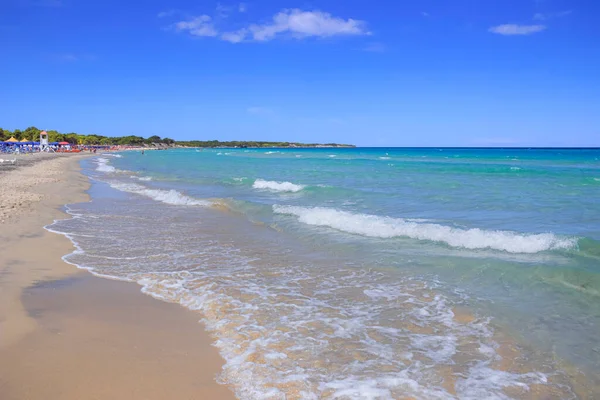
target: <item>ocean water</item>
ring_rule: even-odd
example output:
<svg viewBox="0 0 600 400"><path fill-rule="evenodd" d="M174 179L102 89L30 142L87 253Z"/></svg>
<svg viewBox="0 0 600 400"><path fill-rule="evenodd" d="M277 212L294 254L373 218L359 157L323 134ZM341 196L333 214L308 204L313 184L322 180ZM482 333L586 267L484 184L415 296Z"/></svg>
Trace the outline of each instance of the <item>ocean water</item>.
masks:
<svg viewBox="0 0 600 400"><path fill-rule="evenodd" d="M218 379L243 399L543 399L600 398L600 150L532 149L356 149L191 149L105 154L82 162L83 170L92 180L90 203L68 205L69 219L57 221L47 229L67 235L78 248L64 260L99 275L140 283L143 293L199 311L226 363Z"/></svg>

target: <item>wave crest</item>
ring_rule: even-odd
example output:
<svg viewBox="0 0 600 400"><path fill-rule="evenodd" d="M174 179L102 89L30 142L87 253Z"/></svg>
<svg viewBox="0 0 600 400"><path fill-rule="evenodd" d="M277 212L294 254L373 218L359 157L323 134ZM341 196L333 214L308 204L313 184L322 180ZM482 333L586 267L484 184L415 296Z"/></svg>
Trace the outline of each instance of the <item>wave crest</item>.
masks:
<svg viewBox="0 0 600 400"><path fill-rule="evenodd" d="M96 170L101 172L112 173L116 172L116 169L112 166L108 165L109 160L106 158L101 157L97 159L97 166Z"/></svg>
<svg viewBox="0 0 600 400"><path fill-rule="evenodd" d="M135 179L141 181L151 181L152 179L151 177L143 176L137 176L133 175L129 177L132 179Z"/></svg>
<svg viewBox="0 0 600 400"><path fill-rule="evenodd" d="M299 221L309 225L325 226L346 232L365 236L385 238L402 237L445 243L450 246L458 248L475 249L490 249L515 253L535 253L550 250L575 248L577 242L576 238L561 238L551 233L531 234L523 234L515 232L498 230L490 231L476 228L470 229L463 229L430 223L419 223L404 219L352 213L333 209L318 207L311 208L305 207L273 205L274 213L298 216Z"/></svg>
<svg viewBox="0 0 600 400"><path fill-rule="evenodd" d="M279 192L298 192L304 189L306 185L300 185L289 182L266 181L261 179L256 179L253 185L253 188L258 189L269 190Z"/></svg>
<svg viewBox="0 0 600 400"><path fill-rule="evenodd" d="M185 195L173 189L169 190L151 189L141 185L125 183L110 183L111 187L121 191L145 196L157 201L172 205L201 206L210 206L213 204L208 201L195 199Z"/></svg>

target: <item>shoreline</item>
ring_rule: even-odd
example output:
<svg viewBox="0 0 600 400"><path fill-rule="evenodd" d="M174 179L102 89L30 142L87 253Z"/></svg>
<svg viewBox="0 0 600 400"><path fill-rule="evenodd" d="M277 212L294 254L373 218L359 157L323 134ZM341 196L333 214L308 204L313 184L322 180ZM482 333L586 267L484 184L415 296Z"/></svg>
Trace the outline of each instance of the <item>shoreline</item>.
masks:
<svg viewBox="0 0 600 400"><path fill-rule="evenodd" d="M89 179L79 171L78 161L87 155L58 157L65 159L52 168L52 162L22 168L0 177L0 206L5 206L6 178L13 183L24 199L0 232L0 383L0 399L30 399L133 398L158 399L171 397L220 399L233 397L227 386L217 385L215 378L225 363L211 343L238 330L230 325L219 335L209 336L198 322L200 313L217 321L230 312L227 305L215 302L212 310L191 311L176 302L156 301L150 292L141 292L137 284L85 272L86 260L79 269L58 260L73 251L73 242L40 227L58 219L71 218L58 210L63 205L89 200L85 191L90 187ZM590 398L598 391L577 369L555 360L562 374L556 375L543 364L530 363L521 355L535 353L507 331L493 329L493 345L498 356L488 365L501 376L522 375L525 379L538 371L548 376L551 383L532 381L526 393L519 393L517 384L506 392L518 398L558 398L565 393L558 390L563 383L577 398ZM444 391L457 396L457 384L469 365L458 358L457 364L436 366L435 372L442 380ZM477 324L478 316L467 307L456 306L450 310L454 323L463 326ZM84 226L91 229L77 232L97 237L96 232L113 229L114 223L96 226L94 221L112 221L102 218L103 213L94 211ZM415 335L433 335L433 328L400 321L403 328ZM285 382L271 385L292 396L299 391L295 382ZM419 301L428 302L436 296L424 286L414 292ZM247 360L252 362L268 363L261 353L251 353ZM89 249L95 256L126 256L103 252L102 246ZM363 362L366 358L360 353L341 354L351 360ZM227 375L227 368L221 379L237 389L240 396L244 393ZM156 214L146 211L131 216L142 218ZM467 353L470 339L465 336L462 349ZM346 346L343 341L335 341L335 349ZM290 299L282 296L277 304L288 303ZM42 202L36 197L28 198L26 194L44 196ZM102 196L94 196L97 202L102 203ZM323 328L313 324L316 333ZM285 349L285 343L278 343L278 348ZM287 329L285 323L278 329Z"/></svg>
<svg viewBox="0 0 600 400"><path fill-rule="evenodd" d="M177 305L158 301L142 293L136 284L102 279L64 262L61 257L74 251L73 243L65 237L43 229L57 219L70 217L60 210L66 204L88 201L89 179L80 173L79 161L91 154L55 155L45 156L21 156L15 169L0 169L0 309L0 399L66 399L97 398L128 399L134 398L159 399L172 397L187 398L234 399L233 393L225 386L217 384L215 379L224 363L195 313ZM28 164L19 163L25 158Z"/></svg>

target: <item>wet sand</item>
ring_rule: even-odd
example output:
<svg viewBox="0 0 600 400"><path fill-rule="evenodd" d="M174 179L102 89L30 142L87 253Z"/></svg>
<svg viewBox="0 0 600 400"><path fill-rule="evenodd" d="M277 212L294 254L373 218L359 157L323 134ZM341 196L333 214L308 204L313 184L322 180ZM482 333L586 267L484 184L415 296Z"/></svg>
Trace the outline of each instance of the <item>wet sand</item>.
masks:
<svg viewBox="0 0 600 400"><path fill-rule="evenodd" d="M88 179L79 173L78 161L87 155L57 155L26 159L33 165L21 165L0 175L0 398L4 400L15 399L154 399L174 398L191 399L234 399L233 393L215 381L223 362L198 320L198 315L179 306L158 301L140 293L138 285L96 278L63 262L60 258L74 249L66 237L45 231L42 227L66 215L59 210L64 203L87 201Z"/></svg>

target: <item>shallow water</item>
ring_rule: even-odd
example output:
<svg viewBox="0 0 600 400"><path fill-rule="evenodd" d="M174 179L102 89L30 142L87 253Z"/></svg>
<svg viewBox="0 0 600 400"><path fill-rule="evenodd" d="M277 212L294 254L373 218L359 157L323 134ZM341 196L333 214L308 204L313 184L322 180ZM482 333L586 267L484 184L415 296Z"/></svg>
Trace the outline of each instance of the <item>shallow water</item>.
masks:
<svg viewBox="0 0 600 400"><path fill-rule="evenodd" d="M200 311L226 362L221 381L231 386L240 398L441 398L596 398L600 365L600 213L600 150L366 149L305 149L267 150L217 149L124 153L119 157L100 156L83 162L84 171L93 178L90 203L68 206L73 218L55 223L49 229L68 235L80 249L65 259L98 274L139 282L147 294Z"/></svg>

